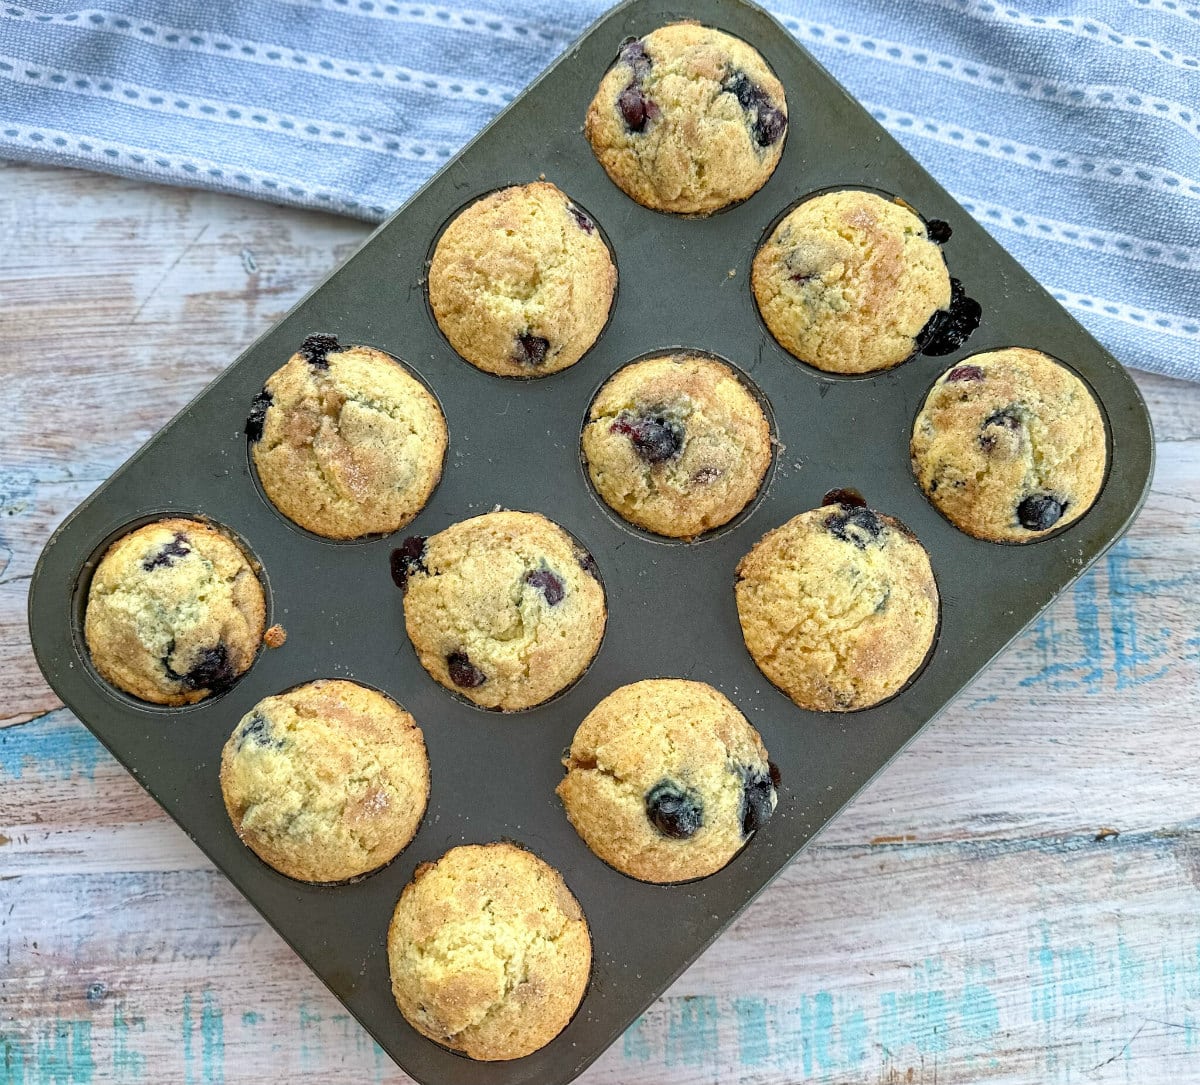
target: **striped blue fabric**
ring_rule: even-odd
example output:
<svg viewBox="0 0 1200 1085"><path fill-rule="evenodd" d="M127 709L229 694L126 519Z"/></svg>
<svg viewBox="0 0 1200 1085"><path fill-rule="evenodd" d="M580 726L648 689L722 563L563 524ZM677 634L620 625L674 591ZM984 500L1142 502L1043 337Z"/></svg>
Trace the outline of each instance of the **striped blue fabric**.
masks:
<svg viewBox="0 0 1200 1085"><path fill-rule="evenodd" d="M115 0L91 9L61 0L0 2L0 155L211 188L373 219L383 218L443 163L604 9L601 0L440 0ZM1124 363L1180 377L1200 380L1200 0L989 0L770 0L770 9L970 211Z"/></svg>

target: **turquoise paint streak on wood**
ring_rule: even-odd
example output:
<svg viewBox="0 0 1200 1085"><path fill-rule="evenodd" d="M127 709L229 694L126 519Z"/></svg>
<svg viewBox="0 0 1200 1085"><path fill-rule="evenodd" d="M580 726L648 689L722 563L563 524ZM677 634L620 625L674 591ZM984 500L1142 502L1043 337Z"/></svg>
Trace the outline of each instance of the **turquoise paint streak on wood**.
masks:
<svg viewBox="0 0 1200 1085"><path fill-rule="evenodd" d="M320 1028L323 1017L310 1009L307 1002L302 1002L298 1009L300 1036L300 1062L302 1068L310 1069L318 1064L321 1056L321 1045Z"/></svg>
<svg viewBox="0 0 1200 1085"><path fill-rule="evenodd" d="M1059 691L1083 691L1097 695L1138 686L1162 677L1178 664L1191 659L1195 646L1190 629L1152 628L1145 624L1155 611L1148 600L1165 594L1194 593L1200 582L1200 573L1192 571L1173 577L1147 577L1141 571L1151 559L1139 554L1136 539L1126 539L1112 548L1107 557L1072 588L1074 619L1065 629L1058 620L1061 608L1055 608L1040 616L1026 637L1041 659L1037 671L1020 679L1021 687L1042 686ZM1108 622L1101 620L1106 609Z"/></svg>
<svg viewBox="0 0 1200 1085"><path fill-rule="evenodd" d="M131 1018L126 1017L124 1003L118 1002L113 1005L112 1061L114 1078L119 1081L130 1081L143 1078L146 1067L146 1060L143 1054L132 1047L130 1037L132 1030L145 1035L146 1027L144 1018L135 1016Z"/></svg>
<svg viewBox="0 0 1200 1085"><path fill-rule="evenodd" d="M721 1053L735 1050L738 1063L747 1071L775 1070L797 1079L836 1080L839 1075L861 1074L870 1060L880 1056L889 1063L928 1064L945 1056L953 1032L959 1048L963 1036L969 1037L981 1066L994 1065L994 1045L1002 1032L1000 1006L990 984L995 975L994 965L979 966L964 981L950 982L950 970L939 958L931 958L915 965L911 987L885 992L869 1004L854 995L818 990L779 1000L743 996L727 1000L708 998L669 998L649 1011L624 1034L623 1057L637 1064L685 1065L718 1072L725 1064ZM1059 956L1051 949L1051 972L1058 968ZM1045 1007L1051 1021L1057 1012L1057 1002ZM1074 960L1068 951L1062 959Z"/></svg>
<svg viewBox="0 0 1200 1085"><path fill-rule="evenodd" d="M847 1011L843 1011L840 1016L842 1021L840 1031L842 1053L840 1063L843 1067L857 1067L864 1063L867 1056L869 1037L869 1031L864 1010L858 1006L853 1006Z"/></svg>
<svg viewBox="0 0 1200 1085"><path fill-rule="evenodd" d="M625 1033L623 1039L623 1050L624 1056L628 1061L647 1062L651 1059L651 1043L647 1033L647 1018L643 1015Z"/></svg>
<svg viewBox="0 0 1200 1085"><path fill-rule="evenodd" d="M28 1039L0 1034L0 1053L5 1085L91 1085L94 1079L95 1065L92 1049L92 1022L86 1019L58 1021L41 1029L35 1037Z"/></svg>
<svg viewBox="0 0 1200 1085"><path fill-rule="evenodd" d="M224 1085L224 1040L223 1015L215 996L209 989L203 993L203 1002L201 1016L202 1065L203 1081L215 1085Z"/></svg>
<svg viewBox="0 0 1200 1085"><path fill-rule="evenodd" d="M202 993L199 1026L200 1076L197 1080L196 1049L193 1037L196 1027L193 1017L193 1001L191 993L184 994L182 1010L182 1045L186 1085L197 1085L198 1081L210 1085L224 1085L224 1039L223 1014L212 990L206 990Z"/></svg>
<svg viewBox="0 0 1200 1085"><path fill-rule="evenodd" d="M10 1085L22 1085L25 1081L25 1067L24 1048L17 1039L0 1034L0 1066L4 1071L4 1081Z"/></svg>
<svg viewBox="0 0 1200 1085"><path fill-rule="evenodd" d="M300 1041L298 1054L301 1070L312 1071L327 1065L329 1052L352 1047L358 1057L358 1065L365 1065L369 1057L371 1063L370 1080L378 1083L391 1079L395 1065L363 1028L359 1026L350 1014L343 1011L327 1014L304 999L297 1008ZM260 1014L254 1014L254 1025L265 1020Z"/></svg>
<svg viewBox="0 0 1200 1085"><path fill-rule="evenodd" d="M27 771L61 780L67 780L80 775L93 779L97 765L110 757L97 740L65 709L59 709L28 723L0 730L0 778L20 779Z"/></svg>
<svg viewBox="0 0 1200 1085"><path fill-rule="evenodd" d="M193 1027L191 1005L191 995L189 993L184 995L182 1006L182 1047L185 1076L185 1085L195 1085L192 1037Z"/></svg>
<svg viewBox="0 0 1200 1085"><path fill-rule="evenodd" d="M759 1066L766 1062L769 1054L769 1045L767 1032L766 1003L764 999L736 999L733 1003L733 1011L736 1017L737 1027L738 1049L742 1066L749 1067Z"/></svg>
<svg viewBox="0 0 1200 1085"><path fill-rule="evenodd" d="M995 997L987 985L981 982L972 982L964 987L958 1006L958 1015L963 1029L979 1045L984 1045L998 1033L1000 1028L999 1006Z"/></svg>
<svg viewBox="0 0 1200 1085"><path fill-rule="evenodd" d="M1167 664L1148 672L1149 666L1164 655L1165 649L1161 642L1170 639L1170 630L1162 629L1157 636L1150 634L1148 646L1143 646L1129 569L1128 547L1118 547L1106 559L1110 590L1111 631L1118 690L1152 681L1168 671Z"/></svg>
<svg viewBox="0 0 1200 1085"><path fill-rule="evenodd" d="M669 1016L664 1057L667 1066L681 1065L700 1067L712 1058L718 1048L717 1014L717 1000L710 996L690 996L674 1002Z"/></svg>

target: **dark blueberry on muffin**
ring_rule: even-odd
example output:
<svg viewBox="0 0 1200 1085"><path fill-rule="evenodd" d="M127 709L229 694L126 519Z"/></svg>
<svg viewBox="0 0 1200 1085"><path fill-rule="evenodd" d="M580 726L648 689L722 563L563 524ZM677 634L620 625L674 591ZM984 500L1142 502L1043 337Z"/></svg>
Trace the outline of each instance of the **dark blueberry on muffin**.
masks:
<svg viewBox="0 0 1200 1085"><path fill-rule="evenodd" d="M979 381L984 379L984 372L980 366L968 364L953 367L947 374L945 380L949 383Z"/></svg>
<svg viewBox="0 0 1200 1085"><path fill-rule="evenodd" d="M406 538L400 547L393 550L390 557L390 567L393 580L402 591L407 589L408 579L415 572L428 573L424 560L426 549L426 536L415 535Z"/></svg>
<svg viewBox="0 0 1200 1085"><path fill-rule="evenodd" d="M757 830L770 818L775 806L775 786L771 775L742 765L739 769L743 780L741 803L741 822L743 835L747 837Z"/></svg>
<svg viewBox="0 0 1200 1085"><path fill-rule="evenodd" d="M686 839L692 836L701 828L703 821L703 808L698 795L669 780L662 780L646 796L645 803L647 816L655 827L662 835L675 839Z"/></svg>
<svg viewBox="0 0 1200 1085"><path fill-rule="evenodd" d="M275 737L268 721L260 712L253 712L245 722L239 727L236 742L236 747L239 751L247 741L252 741L254 745L264 748L282 749L285 744L283 740Z"/></svg>
<svg viewBox="0 0 1200 1085"><path fill-rule="evenodd" d="M738 71L731 74L722 85L726 92L734 94L744 111L755 113L752 128L756 143L762 147L770 146L780 138L786 128L786 118L783 113L774 107L765 91L750 79L746 72Z"/></svg>
<svg viewBox="0 0 1200 1085"><path fill-rule="evenodd" d="M861 493L854 489L842 488L836 488L827 492L822 501L822 506L836 505L848 508L864 508L867 504Z"/></svg>
<svg viewBox="0 0 1200 1085"><path fill-rule="evenodd" d="M997 438L996 430L1021 431L1023 424L1022 420L1016 412L1015 408L1009 407L995 412L985 419L979 439L980 446L984 452L992 452L996 446Z"/></svg>
<svg viewBox="0 0 1200 1085"><path fill-rule="evenodd" d="M183 673L175 672L170 664L170 657L174 650L174 642L171 642L163 659L164 669L169 678L180 682L187 690L194 691L207 690L215 692L227 688L236 677L226 645L220 642L213 646L202 650L189 670Z"/></svg>
<svg viewBox="0 0 1200 1085"><path fill-rule="evenodd" d="M172 540L162 547L154 554L143 561L142 568L148 572L161 567L168 567L173 564L176 558L184 557L191 553L191 548L184 533L178 531Z"/></svg>
<svg viewBox="0 0 1200 1085"><path fill-rule="evenodd" d="M626 411L620 414L611 425L611 430L629 437L642 459L652 464L664 462L678 455L684 444L684 431L682 426L658 412L642 415L635 415Z"/></svg>
<svg viewBox="0 0 1200 1085"><path fill-rule="evenodd" d="M966 295L963 285L958 279L951 277L951 299L949 309L935 312L917 337L918 352L928 356L941 356L951 353L963 345L980 324L982 313L979 303Z"/></svg>
<svg viewBox="0 0 1200 1085"><path fill-rule="evenodd" d="M268 409L273 403L273 395L264 388L253 399L250 412L245 425L245 432L250 441L255 442L261 440L266 416Z"/></svg>
<svg viewBox="0 0 1200 1085"><path fill-rule="evenodd" d="M342 349L339 342L335 336L323 334L308 336L301 345L299 352L309 364L320 369L328 368L327 354L338 352Z"/></svg>
<svg viewBox="0 0 1200 1085"><path fill-rule="evenodd" d="M1036 494L1025 498L1018 507L1017 513L1019 521L1024 528L1031 531L1046 531L1055 525L1063 515L1066 505L1050 494Z"/></svg>
<svg viewBox="0 0 1200 1085"><path fill-rule="evenodd" d="M546 338L526 332L521 334L517 338L517 347L513 356L514 362L533 367L541 366L545 361L551 345Z"/></svg>
<svg viewBox="0 0 1200 1085"><path fill-rule="evenodd" d="M648 72L652 64L651 59L646 52L642 40L631 36L622 43L619 54L619 60L631 67L634 72L635 76L642 77Z"/></svg>
<svg viewBox="0 0 1200 1085"><path fill-rule="evenodd" d="M865 507L851 507L841 506L839 511L826 518L825 523L830 532L840 540L850 542L860 549L865 549L869 541L878 539L884 529L884 525L875 512Z"/></svg>
<svg viewBox="0 0 1200 1085"><path fill-rule="evenodd" d="M554 606L560 603L565 596L565 588L562 580L551 570L547 566L531 571L525 576L525 582L543 594L546 602L549 606Z"/></svg>
<svg viewBox="0 0 1200 1085"><path fill-rule="evenodd" d="M457 687L470 689L483 685L487 679L483 672L472 663L468 655L463 652L454 652L447 656L447 665L450 677Z"/></svg>
<svg viewBox="0 0 1200 1085"><path fill-rule="evenodd" d="M568 211L582 230L591 235L595 229L595 225L592 219L580 209L572 203L568 203L567 207Z"/></svg>
<svg viewBox="0 0 1200 1085"><path fill-rule="evenodd" d="M640 83L635 80L629 83L617 99L617 106L627 127L631 132L640 133L644 131L647 121L658 115L658 108L654 103L645 97Z"/></svg>
<svg viewBox="0 0 1200 1085"><path fill-rule="evenodd" d="M940 245L949 241L952 235L952 228L945 220L931 219L926 224L927 235L929 239Z"/></svg>
<svg viewBox="0 0 1200 1085"><path fill-rule="evenodd" d="M593 556L589 552L584 552L579 555L578 560L580 567L599 583L600 579L600 574L598 566Z"/></svg>

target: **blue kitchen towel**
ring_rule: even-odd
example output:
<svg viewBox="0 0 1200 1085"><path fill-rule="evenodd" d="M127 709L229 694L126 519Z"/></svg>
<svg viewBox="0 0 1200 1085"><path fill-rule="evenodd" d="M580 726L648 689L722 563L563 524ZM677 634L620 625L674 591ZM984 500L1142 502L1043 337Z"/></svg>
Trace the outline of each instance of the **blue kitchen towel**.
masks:
<svg viewBox="0 0 1200 1085"><path fill-rule="evenodd" d="M0 157L99 169L152 180L206 187L377 220L390 213L607 7L601 0L117 0L90 9L62 0L0 2ZM771 10L964 205L1123 362L1160 373L1200 380L1200 0L978 0L767 0Z"/></svg>

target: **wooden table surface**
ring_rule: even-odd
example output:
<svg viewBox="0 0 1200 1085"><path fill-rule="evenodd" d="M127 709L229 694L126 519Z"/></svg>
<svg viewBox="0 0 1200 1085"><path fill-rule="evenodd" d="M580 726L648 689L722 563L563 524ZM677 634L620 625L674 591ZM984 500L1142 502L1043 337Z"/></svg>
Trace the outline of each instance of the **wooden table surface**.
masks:
<svg viewBox="0 0 1200 1085"><path fill-rule="evenodd" d="M592 1085L719 1082L788 1083L1184 1083L1200 1081L1200 386L1138 375L1156 424L1159 463L1149 504L1128 536L928 729L581 1080ZM48 533L155 431L364 237L368 227L322 215L63 170L0 164L0 988L0 1082L373 1082L406 1080L266 924L47 689L31 657L24 618L27 582Z"/></svg>

